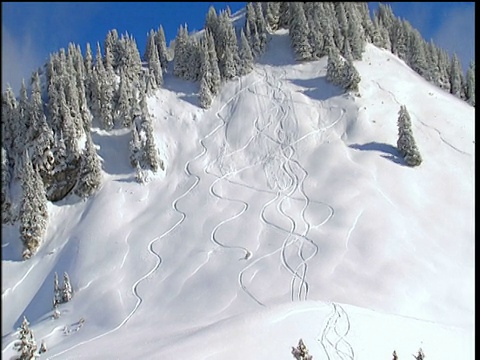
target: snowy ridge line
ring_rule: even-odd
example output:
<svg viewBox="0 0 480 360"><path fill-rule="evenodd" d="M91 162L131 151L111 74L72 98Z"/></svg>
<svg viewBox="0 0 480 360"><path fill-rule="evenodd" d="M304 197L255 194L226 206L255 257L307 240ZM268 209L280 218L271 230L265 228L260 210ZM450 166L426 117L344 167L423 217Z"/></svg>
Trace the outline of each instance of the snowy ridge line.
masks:
<svg viewBox="0 0 480 360"><path fill-rule="evenodd" d="M320 337L316 339L321 345L326 355L328 360L331 359L329 348L334 351L339 358L343 360L354 360L355 354L353 348L348 341L344 340L350 330L351 324L348 315L340 304L332 303L333 311L328 319ZM343 324L346 327L343 332L340 332L338 322L340 318L346 319ZM332 333L338 338L333 342L328 337ZM339 345L346 347L346 350L339 349Z"/></svg>
<svg viewBox="0 0 480 360"><path fill-rule="evenodd" d="M408 110L411 114L415 116L420 123L426 127L432 129L436 132L438 133L440 140L450 147L454 150L464 155L471 156L471 154L459 149L447 141L442 135L442 134L436 127L429 125L419 119L418 115L417 117L414 112L410 110ZM383 91L388 93L393 100L400 106L403 105L397 99L395 95L389 90L385 89L376 81L374 81L378 88Z"/></svg>

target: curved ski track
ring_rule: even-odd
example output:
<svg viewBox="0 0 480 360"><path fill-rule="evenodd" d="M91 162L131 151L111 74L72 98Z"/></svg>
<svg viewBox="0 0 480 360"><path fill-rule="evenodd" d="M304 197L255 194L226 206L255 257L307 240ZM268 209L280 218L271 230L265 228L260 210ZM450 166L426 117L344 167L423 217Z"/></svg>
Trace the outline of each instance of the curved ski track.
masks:
<svg viewBox="0 0 480 360"><path fill-rule="evenodd" d="M336 303L332 303L333 311L329 317L323 330L321 336L317 340L323 348L328 360L336 359L345 360L354 360L355 354L352 346L345 338L350 330L351 324L348 315L343 308L343 307ZM340 322L340 324L338 320L344 320ZM330 339L333 335L334 339Z"/></svg>
<svg viewBox="0 0 480 360"><path fill-rule="evenodd" d="M261 130L256 120L255 125L257 132L279 147L283 161L281 168L290 180L288 185L280 186L278 181L274 181L274 186L277 190L275 197L262 206L260 217L261 221L287 234L281 247L270 253L265 255L246 266L239 274L239 282L242 289L259 304L265 306L247 288L243 280L244 272L264 258L279 252L282 264L292 275L291 288L291 300L295 301L295 290L296 280L300 281L297 290L297 300L303 299L307 300L309 286L306 280L307 264L318 252L318 247L314 241L308 238L308 233L311 227L305 216L305 212L311 201L304 190L304 182L309 173L294 158L295 152L294 145L311 135L325 131L336 124L342 118L345 111L342 109L340 116L331 124L325 127L306 134L296 140L291 139L291 134L285 132L284 122L287 118L287 112L281 104L286 102L287 96L280 86L275 86L268 77L266 70L264 70L263 78L273 91L273 95L268 98L276 101L270 113L279 118L275 132L276 138L266 134L264 130L272 124L271 118ZM295 198L293 196L297 189L304 202L300 215L305 226L303 233L298 233L296 221L283 210L284 201ZM265 214L267 207L278 201L276 208L279 213L286 217L290 225L290 229L285 229L267 220ZM298 256L302 261L294 270L289 264L286 255L286 248L300 240L300 245L298 249ZM308 257L304 257L304 246L307 242L314 249ZM334 214L333 208L327 204L331 211L329 216L321 225L325 224ZM299 179L297 172L293 170L294 165L304 175ZM294 120L298 123L294 108L291 108ZM293 103L291 95L288 102ZM257 105L260 109L257 93ZM285 79L285 70L283 76Z"/></svg>
<svg viewBox="0 0 480 360"><path fill-rule="evenodd" d="M440 140L450 147L454 150L462 154L463 155L471 156L471 154L459 149L453 145L448 142L442 135L442 134L436 127L429 125L422 121L421 121L419 117L415 115L415 113L410 110L409 111L410 113L414 115L421 124L426 127L434 130L439 136ZM389 94L392 99L400 106L403 105L396 98L395 94L388 90L383 88L377 81L374 81L380 90L381 90Z"/></svg>

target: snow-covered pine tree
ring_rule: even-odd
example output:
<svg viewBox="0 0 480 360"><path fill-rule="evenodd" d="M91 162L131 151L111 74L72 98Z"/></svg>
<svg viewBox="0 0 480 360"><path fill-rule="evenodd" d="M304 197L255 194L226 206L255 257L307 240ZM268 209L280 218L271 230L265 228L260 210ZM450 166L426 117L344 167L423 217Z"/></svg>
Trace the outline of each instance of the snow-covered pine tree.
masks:
<svg viewBox="0 0 480 360"><path fill-rule="evenodd" d="M439 77L440 88L441 88L449 93L451 88L450 77L450 66L451 64L449 56L447 52L439 47L437 48L438 54Z"/></svg>
<svg viewBox="0 0 480 360"><path fill-rule="evenodd" d="M469 65L469 67L466 73L465 90L465 94L467 102L474 107L475 107L475 62L471 61Z"/></svg>
<svg viewBox="0 0 480 360"><path fill-rule="evenodd" d="M408 63L409 45L410 47L409 37L413 30L409 22L405 20L401 20L400 18L395 18L392 24L391 30L392 34L392 43L391 45L392 49L392 53L398 56L398 57Z"/></svg>
<svg viewBox="0 0 480 360"><path fill-rule="evenodd" d="M266 3L265 14L265 20L267 25L267 29L268 29L272 32L276 31L278 29L279 25L280 6L280 2L268 2Z"/></svg>
<svg viewBox="0 0 480 360"><path fill-rule="evenodd" d="M54 275L54 292L53 305L54 309L60 304L63 302L63 296L62 291L59 285L59 281L57 272L55 272Z"/></svg>
<svg viewBox="0 0 480 360"><path fill-rule="evenodd" d="M143 156L142 144L141 143L140 137L138 132L137 127L135 122L132 122L131 129L131 139L129 143L130 155L130 162L132 166L132 167L136 168L140 167L140 162Z"/></svg>
<svg viewBox="0 0 480 360"><path fill-rule="evenodd" d="M17 360L34 360L36 357L37 346L35 338L33 332L29 327L30 323L28 321L24 315L22 323L19 329L19 333L18 335L19 341L14 343L14 349L21 353Z"/></svg>
<svg viewBox="0 0 480 360"><path fill-rule="evenodd" d="M293 49L295 56L296 60L301 61L306 61L311 60L312 49L309 42L308 36L309 32L307 20L304 11L303 7L303 3L297 2L290 2L290 25L289 32L291 41L291 45Z"/></svg>
<svg viewBox="0 0 480 360"><path fill-rule="evenodd" d="M221 76L222 79L229 80L233 79L237 74L237 68L239 61L237 38L232 23L225 12L222 12L218 18L218 35L221 39L219 44L216 48L217 54L219 59L218 64Z"/></svg>
<svg viewBox="0 0 480 360"><path fill-rule="evenodd" d="M148 40L151 50L148 59L147 58L148 64L148 70L152 73L154 81L155 89L163 85L163 73L158 55L158 52L155 43L153 30L150 35Z"/></svg>
<svg viewBox="0 0 480 360"><path fill-rule="evenodd" d="M249 43L245 34L244 29L241 29L241 33L240 35L241 39L239 53L240 61L239 66L237 72L240 77L249 73L253 70L254 60L252 52Z"/></svg>
<svg viewBox="0 0 480 360"><path fill-rule="evenodd" d="M86 47L84 60L85 74L85 93L87 101L88 107L90 110L91 108L92 96L92 88L91 82L92 82L93 60L93 55L90 43L87 42Z"/></svg>
<svg viewBox="0 0 480 360"><path fill-rule="evenodd" d="M119 53L119 37L118 33L116 29L108 30L106 37L104 41L104 48L105 52L104 63L105 68L109 71L108 67L112 67L115 71L119 65L119 58L122 56Z"/></svg>
<svg viewBox="0 0 480 360"><path fill-rule="evenodd" d="M321 29L321 23L319 17L320 12L322 8L323 10L322 3L313 2L305 3L305 16L306 16L308 25L307 26L309 32L307 36L311 49L311 60L317 60L326 55L324 48L324 38Z"/></svg>
<svg viewBox="0 0 480 360"><path fill-rule="evenodd" d="M397 147L400 153L408 166L419 166L422 162L422 158L420 154L416 145L411 126L411 121L410 116L407 110L405 105L401 105L399 112L399 116L397 122L398 130L398 134Z"/></svg>
<svg viewBox="0 0 480 360"><path fill-rule="evenodd" d="M189 37L187 42L186 53L187 67L186 69L185 80L194 81L192 82L199 80L200 76L200 45L199 41L197 37Z"/></svg>
<svg viewBox="0 0 480 360"><path fill-rule="evenodd" d="M51 162L52 158L48 157L48 155L51 151L54 141L54 136L53 131L48 124L44 110L41 92L40 78L37 71L32 74L32 86L30 102L29 130L29 134L28 136L32 153L32 162L35 168L42 172L48 171L53 164Z"/></svg>
<svg viewBox="0 0 480 360"><path fill-rule="evenodd" d="M2 144L1 157L1 161L2 165L1 170L1 210L2 224L10 223L13 221L12 206L12 201L10 193L10 166L8 156L4 146Z"/></svg>
<svg viewBox="0 0 480 360"><path fill-rule="evenodd" d="M18 113L17 108L18 104L12 89L8 84L6 89L2 95L2 103L1 134L2 146L4 146L7 152L7 155L11 164L14 164L15 154L15 141L16 137L14 124L17 122Z"/></svg>
<svg viewBox="0 0 480 360"><path fill-rule="evenodd" d="M211 5L208 10L205 21L205 25L204 27L205 31L208 31L215 37L213 38L217 37L218 19L216 11L213 5Z"/></svg>
<svg viewBox="0 0 480 360"><path fill-rule="evenodd" d="M72 299L73 293L72 287L70 281L69 276L67 272L64 272L63 279L62 296L62 300L64 303L69 301Z"/></svg>
<svg viewBox="0 0 480 360"><path fill-rule="evenodd" d="M408 64L412 69L423 77L426 77L428 71L428 67L426 53L426 44L418 30L413 29L408 36L409 40L408 53Z"/></svg>
<svg viewBox="0 0 480 360"><path fill-rule="evenodd" d="M147 107L146 98L145 94L142 93L141 96L140 105L142 113L142 119L141 126L145 136L144 145L145 164L154 172L157 172L160 168L164 170L163 162L160 158L156 144L154 136L153 126L151 117Z"/></svg>
<svg viewBox="0 0 480 360"><path fill-rule="evenodd" d="M354 65L352 60L347 60L344 65L343 68L343 79L342 86L343 86L345 90L350 91L358 92L358 86L361 80L361 78L359 74Z"/></svg>
<svg viewBox="0 0 480 360"><path fill-rule="evenodd" d="M348 19L347 36L345 37L349 39L349 41L353 60L361 60L365 47L365 32L362 26L362 21L360 12L358 7L358 3L352 2L347 2L345 6L348 14Z"/></svg>
<svg viewBox="0 0 480 360"><path fill-rule="evenodd" d="M427 46L426 54L428 66L428 71L426 75L426 79L433 84L440 87L440 73L438 53L436 46L433 41L433 39L431 39Z"/></svg>
<svg viewBox="0 0 480 360"><path fill-rule="evenodd" d="M168 52L166 43L166 39L163 27L162 28L161 24L155 36L155 42L158 53L158 56L162 70L163 72L167 72L168 68Z"/></svg>
<svg viewBox="0 0 480 360"><path fill-rule="evenodd" d="M175 40L174 51L175 56L174 57L174 75L180 78L185 79L187 75L188 71L188 55L187 51L188 35L187 25L184 27L181 25L178 30Z"/></svg>
<svg viewBox="0 0 480 360"><path fill-rule="evenodd" d="M152 28L148 33L147 38L145 51L143 56L143 60L148 63L152 56L153 51L158 51L156 50L155 39L155 32Z"/></svg>
<svg viewBox="0 0 480 360"><path fill-rule="evenodd" d="M296 348L292 346L292 350L291 352L295 359L298 360L312 360L313 358L310 354L309 356L308 350L305 345L302 339L300 339L298 344Z"/></svg>
<svg viewBox="0 0 480 360"><path fill-rule="evenodd" d="M74 189L74 193L81 198L85 199L92 195L99 187L102 181L101 163L93 143L90 131L86 135L86 144L80 159L80 169L79 171L76 185Z"/></svg>
<svg viewBox="0 0 480 360"><path fill-rule="evenodd" d="M133 91L131 85L130 80L125 74L123 68L119 68L120 73L119 78L118 98L116 103L115 116L115 123L122 127L129 128L132 122L132 105L134 100L133 97Z"/></svg>
<svg viewBox="0 0 480 360"><path fill-rule="evenodd" d="M36 253L42 241L46 231L48 219L47 199L43 182L38 172L34 170L27 151L26 150L23 159L23 167L21 179L22 189L22 193L19 216L20 224L19 230L24 249L22 256L25 260L29 258Z"/></svg>
<svg viewBox="0 0 480 360"><path fill-rule="evenodd" d="M208 47L206 38L202 40L201 57L200 83L199 94L199 102L201 107L205 109L209 108L213 100L213 95L211 91L211 79L212 75L211 71L209 55Z"/></svg>
<svg viewBox="0 0 480 360"><path fill-rule="evenodd" d="M340 57L339 50L334 46L329 47L329 53L327 63L327 68L326 77L328 81L335 85L339 86L343 86L343 77L344 71L343 69L344 65L343 61Z"/></svg>
<svg viewBox="0 0 480 360"><path fill-rule="evenodd" d="M264 12L262 6L263 2L256 2L254 3L255 15L255 19L257 31L259 36L261 52L264 53L266 50L266 48L268 40L267 24L265 19Z"/></svg>
<svg viewBox="0 0 480 360"><path fill-rule="evenodd" d="M211 74L210 85L210 91L214 97L219 93L221 83L221 76L218 61L217 55L215 47L213 35L209 32L207 32L205 37L206 41L207 48L209 53L210 67Z"/></svg>
<svg viewBox="0 0 480 360"><path fill-rule="evenodd" d="M281 29L288 29L290 16L289 13L289 3L287 2L280 2L279 10L279 14L278 27Z"/></svg>
<svg viewBox="0 0 480 360"><path fill-rule="evenodd" d="M460 61L456 53L454 53L451 58L450 71L450 93L460 98L462 97L463 72Z"/></svg>

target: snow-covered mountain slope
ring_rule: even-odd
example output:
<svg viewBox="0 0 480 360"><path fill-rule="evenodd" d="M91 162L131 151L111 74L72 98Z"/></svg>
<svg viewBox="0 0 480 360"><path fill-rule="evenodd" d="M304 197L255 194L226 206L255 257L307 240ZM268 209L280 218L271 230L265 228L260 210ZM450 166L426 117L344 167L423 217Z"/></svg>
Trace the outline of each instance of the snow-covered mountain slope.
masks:
<svg viewBox="0 0 480 360"><path fill-rule="evenodd" d="M35 258L22 262L17 227L2 226L2 357L11 358L15 353L12 347L24 314L29 320L38 343L44 339L48 350L42 357L53 359L164 359L178 357L189 359L292 359L291 349L302 337L314 359L386 359L396 350L400 358L408 358L421 347L429 359L473 359L474 287L474 108L425 81L392 54L368 44L362 61L354 62L362 78L357 97L326 82L326 60L302 63L294 62L287 32L278 32L251 74L225 84L209 110L202 110L197 103L197 85L166 75L164 87L148 100L158 145L167 168L145 185L138 184L129 162L128 131L105 132L94 128L92 137L104 164L105 178L100 190L84 203L73 196L49 206L50 220L46 239ZM405 104L411 116L414 136L424 162L416 168L406 166L396 149L398 110ZM67 272L74 288L73 300L60 306L61 317L52 320L53 274Z"/></svg>

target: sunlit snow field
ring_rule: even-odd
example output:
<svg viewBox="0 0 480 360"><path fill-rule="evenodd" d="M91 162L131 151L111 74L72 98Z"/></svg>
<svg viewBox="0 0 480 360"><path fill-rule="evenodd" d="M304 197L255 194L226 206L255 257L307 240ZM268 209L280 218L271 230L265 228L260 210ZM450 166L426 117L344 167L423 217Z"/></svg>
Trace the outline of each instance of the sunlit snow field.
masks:
<svg viewBox="0 0 480 360"><path fill-rule="evenodd" d="M84 203L73 195L49 207L49 225L46 238L36 257L22 262L18 227L2 226L2 358L9 359L16 355L12 347L24 314L30 322L38 345L44 339L48 351L40 357L51 359L293 359L291 348L302 338L314 359L389 359L395 349L400 359L411 359L421 346L428 360L474 359L474 108L424 80L392 54L368 44L362 60L354 63L362 78L358 97L326 82L326 60L298 63L293 58L288 33L280 31L273 35L267 51L249 75L225 84L209 110L200 109L197 98L198 85L165 74L165 86L148 100L158 146L167 168L145 185L138 184L129 161L129 130L92 130L92 137L103 163L104 181L98 192ZM414 136L424 162L417 168L406 167L396 148L398 110L404 104L411 116ZM74 292L73 300L60 306L61 318L52 320L53 274L69 273ZM77 326L80 318L86 319L82 327Z"/></svg>

